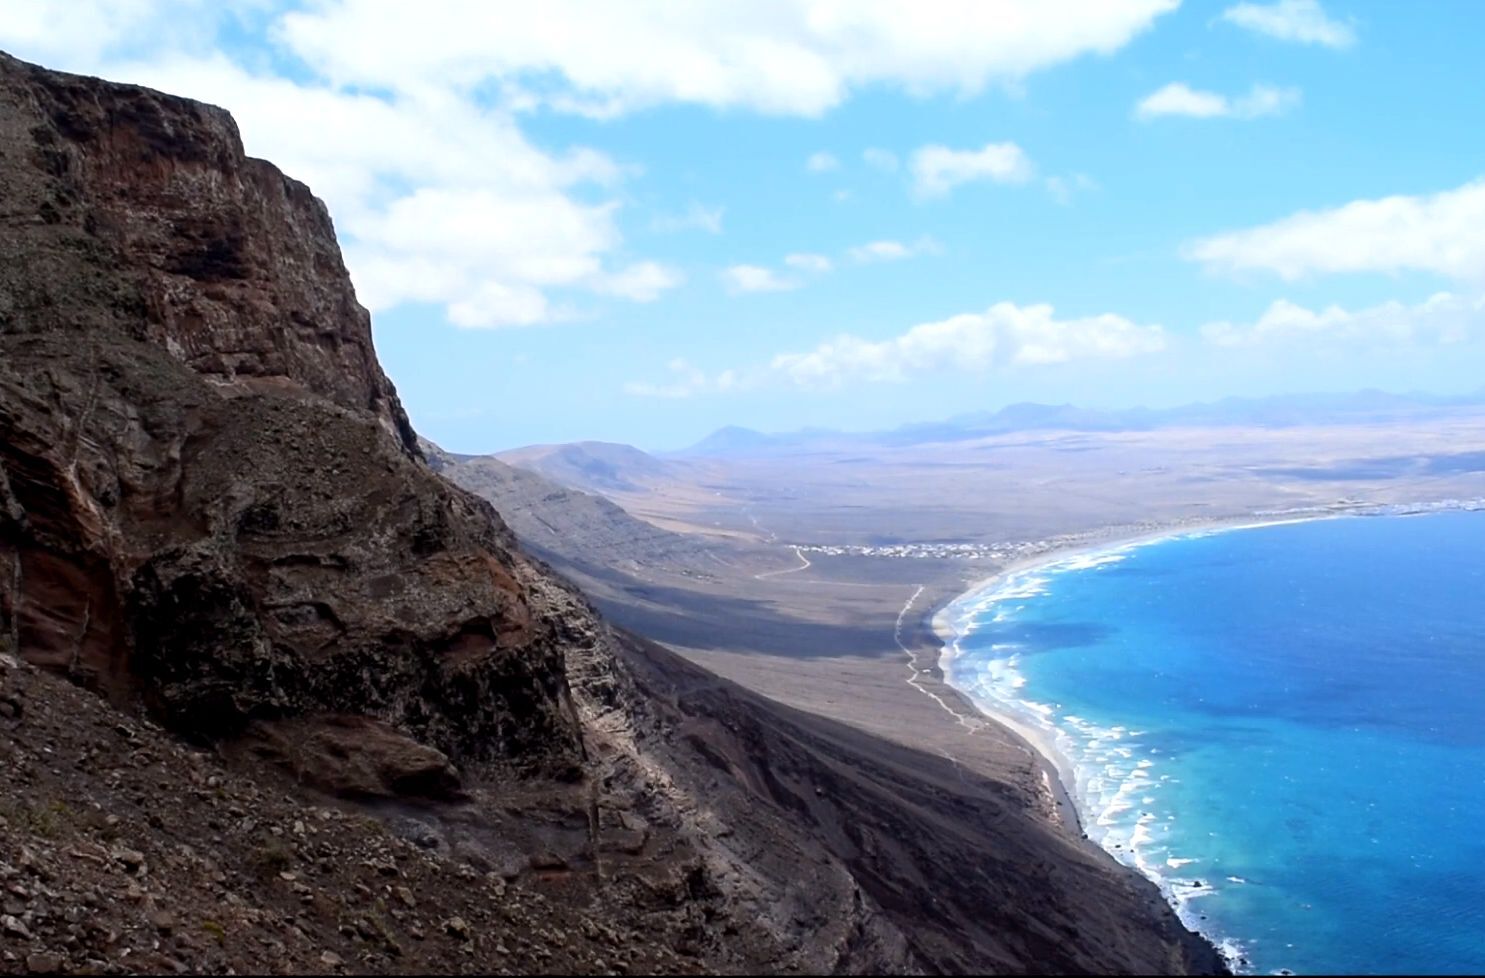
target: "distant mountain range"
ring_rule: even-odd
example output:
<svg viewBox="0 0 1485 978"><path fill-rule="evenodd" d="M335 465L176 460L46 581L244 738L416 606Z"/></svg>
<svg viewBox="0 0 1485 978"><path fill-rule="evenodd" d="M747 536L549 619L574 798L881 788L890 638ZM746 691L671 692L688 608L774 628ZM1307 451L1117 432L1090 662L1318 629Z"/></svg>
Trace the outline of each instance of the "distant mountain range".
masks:
<svg viewBox="0 0 1485 978"><path fill-rule="evenodd" d="M893 447L969 440L1016 432L1045 431L1119 432L1178 427L1255 427L1268 428L1376 422L1418 418L1485 404L1485 388L1473 394L1458 396L1390 393L1374 390L1337 394L1303 394L1256 398L1230 398L1169 408L1092 409L1066 404L1017 403L995 411L964 413L940 422L910 424L890 431L857 433L810 428L788 433L770 434L735 426L724 427L674 457L716 457L771 454L836 447Z"/></svg>

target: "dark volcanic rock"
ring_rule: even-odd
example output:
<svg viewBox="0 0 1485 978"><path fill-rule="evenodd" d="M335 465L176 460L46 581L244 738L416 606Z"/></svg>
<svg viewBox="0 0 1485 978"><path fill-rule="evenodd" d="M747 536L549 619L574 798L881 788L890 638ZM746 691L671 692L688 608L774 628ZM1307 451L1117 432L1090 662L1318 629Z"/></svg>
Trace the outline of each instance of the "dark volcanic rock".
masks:
<svg viewBox="0 0 1485 978"><path fill-rule="evenodd" d="M6 912L8 971L33 963L108 971L545 970L912 972L949 970L1179 972L1220 968L1213 949L1182 928L1151 886L1041 819L1008 786L961 774L952 765L771 704L640 640L610 632L571 588L523 554L490 506L429 469L375 356L322 203L267 163L246 158L224 111L152 91L44 71L0 55L0 725L0 881L50 877L64 906ZM376 818L318 807L328 791ZM10 655L108 696L106 704Z"/></svg>
<svg viewBox="0 0 1485 978"><path fill-rule="evenodd" d="M367 312L358 304L342 263L328 211L307 187L266 162L245 157L233 118L219 108L138 88L45 71L0 55L5 112L0 118L0 141L7 149L4 213L6 226L26 229L0 240L0 320L7 334L85 334L98 329L151 342L214 384L245 390L284 387L310 390L343 407L369 412L411 451L414 437L394 391L375 359Z"/></svg>
<svg viewBox="0 0 1485 978"><path fill-rule="evenodd" d="M535 620L516 572L510 537L486 505L446 485L423 466L396 396L374 358L367 314L354 300L325 208L307 189L264 162L244 157L232 119L219 109L143 90L50 73L7 59L0 61L0 131L5 147L0 246L0 552L0 606L24 655L125 698L138 692L180 731L196 737L230 736L250 720L334 711L377 715L454 754L569 772L581 753L554 625Z"/></svg>
<svg viewBox="0 0 1485 978"><path fill-rule="evenodd" d="M413 797L449 800L463 798L460 774L443 753L374 720L359 716L330 715L278 721L254 721L233 746L285 769L299 781L340 796L357 799Z"/></svg>

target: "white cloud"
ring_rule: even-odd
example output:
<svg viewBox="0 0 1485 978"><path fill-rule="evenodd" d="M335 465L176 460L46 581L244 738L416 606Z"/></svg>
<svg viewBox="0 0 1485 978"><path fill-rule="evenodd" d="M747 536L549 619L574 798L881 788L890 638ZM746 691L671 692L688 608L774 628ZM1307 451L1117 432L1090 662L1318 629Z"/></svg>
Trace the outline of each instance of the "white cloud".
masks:
<svg viewBox="0 0 1485 978"><path fill-rule="evenodd" d="M91 45L83 35L55 66L140 83L224 106L235 115L248 153L269 159L326 198L360 298L375 313L409 301L442 305L450 322L467 328L524 325L568 319L574 297L610 296L648 302L679 277L650 261L619 269L612 263L622 244L613 192L625 169L603 154L581 147L549 152L533 146L508 110L481 104L448 86L401 90L389 84L370 91L347 91L322 78L291 79L247 70L221 53L191 53L212 48L221 8L193 0L161 0L111 7L99 14L100 42ZM41 22L66 33L68 20L50 12ZM19 20L0 20L0 39L16 34ZM141 19L119 26L108 18L124 10ZM18 44L16 53L37 58L43 49Z"/></svg>
<svg viewBox="0 0 1485 978"><path fill-rule="evenodd" d="M1246 2L1232 6L1222 13L1222 19L1232 24L1282 40L1340 48L1348 47L1355 42L1355 33L1350 25L1330 18L1317 0L1279 0L1274 3L1265 4Z"/></svg>
<svg viewBox="0 0 1485 978"><path fill-rule="evenodd" d="M521 325L572 318L571 303L610 295L646 301L680 278L642 255L626 260L618 197L627 166L589 148L539 148L522 132L519 113L539 108L603 115L674 102L800 115L818 115L864 87L892 87L917 98L944 92L972 94L993 85L1013 86L1032 72L1090 53L1112 53L1177 5L1178 0L948 0L914 5L816 0L710 6L643 0L621 5L601 0L564 0L515 6L472 0L316 0L298 11L268 0L225 6L200 0L9 0L0 23L0 47L59 67L133 81L225 105L237 117L249 152L271 159L327 198L361 296L377 311L408 301L441 304L452 322L467 326ZM785 288L795 284L766 269L763 276L743 274L746 284ZM219 53L224 33L233 35L232 57ZM720 223L698 212L697 227Z"/></svg>
<svg viewBox="0 0 1485 978"><path fill-rule="evenodd" d="M771 371L796 385L809 388L833 388L849 380L900 381L919 373L952 369L978 372L998 367L1056 364L1080 359L1124 358L1165 349L1164 329L1157 325L1140 325L1113 314L1058 321L1051 305L1020 306L1002 301L982 313L961 314L942 321L918 325L893 338L876 342L847 334L823 343L810 352L780 354L771 361Z"/></svg>
<svg viewBox="0 0 1485 978"><path fill-rule="evenodd" d="M862 156L864 161L870 166L881 171L889 173L895 172L899 167L899 161L896 154L886 149L873 147L864 150Z"/></svg>
<svg viewBox="0 0 1485 978"><path fill-rule="evenodd" d="M667 368L674 376L670 383L654 384L646 382L629 382L624 385L624 392L634 396L673 399L685 399L700 393L723 393L744 387L744 381L735 371L727 370L710 377L704 371L682 358L676 358L667 363Z"/></svg>
<svg viewBox="0 0 1485 978"><path fill-rule="evenodd" d="M685 279L679 271L652 261L640 261L617 272L600 275L593 282L592 287L594 291L645 303L654 301L664 292L681 284Z"/></svg>
<svg viewBox="0 0 1485 978"><path fill-rule="evenodd" d="M382 210L354 216L349 223L358 248L374 248L385 254L426 257L464 266L468 271L493 270L512 280L541 286L577 284L601 273L599 254L614 247L618 240L610 206L583 206L562 195L514 197L488 189L461 190L424 188L394 200Z"/></svg>
<svg viewBox="0 0 1485 978"><path fill-rule="evenodd" d="M80 68L99 62L108 52L160 47L167 44L179 47L211 41L214 33L212 18L199 16L203 0L5 0L4 16L0 18L0 48L18 56L51 64L69 62Z"/></svg>
<svg viewBox="0 0 1485 978"><path fill-rule="evenodd" d="M819 151L810 155L806 161L806 170L812 173L821 173L833 171L839 168L839 161L833 154L823 151Z"/></svg>
<svg viewBox="0 0 1485 978"><path fill-rule="evenodd" d="M748 264L738 264L726 268L722 274L723 283L729 292L736 294L743 293L788 291L800 288L804 283L803 279L782 275L770 267ZM943 247L933 238L925 236L911 243L883 239L852 247L846 250L844 258L854 264L865 264L901 260L919 255L940 253ZM822 275L835 270L836 262L828 255L810 252L796 252L784 256L783 264L794 271L808 275Z"/></svg>
<svg viewBox="0 0 1485 978"><path fill-rule="evenodd" d="M849 248L846 256L853 262L860 264L900 260L924 254L935 254L943 251L937 241L929 237L924 237L913 243L907 244L894 240L880 240Z"/></svg>
<svg viewBox="0 0 1485 978"><path fill-rule="evenodd" d="M912 155L911 164L915 190L920 196L942 196L963 183L985 179L998 183L1023 183L1032 177L1034 168L1023 150L1014 143L988 143L979 150L955 150L939 145L923 146Z"/></svg>
<svg viewBox="0 0 1485 978"><path fill-rule="evenodd" d="M804 271L820 274L830 272L834 266L832 261L827 255L812 253L794 253L786 256L784 260L789 267Z"/></svg>
<svg viewBox="0 0 1485 978"><path fill-rule="evenodd" d="M1205 338L1218 346L1233 347L1272 344L1336 344L1353 350L1359 347L1403 347L1449 345L1485 338L1485 295L1471 299L1443 291L1412 307L1395 301L1352 312L1334 304L1318 312L1285 300L1276 301L1252 324L1236 324L1224 321L1205 324L1200 331Z"/></svg>
<svg viewBox="0 0 1485 978"><path fill-rule="evenodd" d="M1355 201L1334 209L1302 212L1270 224L1201 239L1184 248L1184 256L1219 272L1268 271L1288 281L1319 273L1427 271L1462 280L1485 281L1485 178L1452 190L1430 195L1389 197Z"/></svg>
<svg viewBox="0 0 1485 978"><path fill-rule="evenodd" d="M1299 89L1260 84L1253 85L1245 96L1233 98L1214 92L1193 89L1183 82L1172 82L1148 95L1137 104L1134 113L1137 118L1147 120L1163 116L1181 116L1195 118L1226 118L1249 119L1281 114L1299 104L1301 97Z"/></svg>
<svg viewBox="0 0 1485 978"><path fill-rule="evenodd" d="M692 230L697 230L712 234L721 234L724 208L720 206L709 208L693 201L684 213L677 215L659 215L652 219L650 226L651 230L663 233L673 233Z"/></svg>
<svg viewBox="0 0 1485 978"><path fill-rule="evenodd" d="M904 259L911 255L911 251L900 242L892 240L881 240L850 248L847 255L854 261L860 263L879 261L888 261Z"/></svg>
<svg viewBox="0 0 1485 978"><path fill-rule="evenodd" d="M448 305L448 317L455 325L468 328L485 328L503 326L530 326L553 319L546 296L540 290L524 285L510 285L497 281L486 281L459 290L460 297Z"/></svg>
<svg viewBox="0 0 1485 978"><path fill-rule="evenodd" d="M1194 90L1184 83L1175 82L1168 84L1147 96L1136 105L1135 115L1146 119L1164 115L1179 115L1200 118L1220 117L1229 114L1230 108L1227 98L1217 93Z"/></svg>
<svg viewBox="0 0 1485 978"><path fill-rule="evenodd" d="M780 276L776 271L762 266L743 264L729 266L722 274L723 281L729 292L738 293L771 292L792 290L799 287L799 282Z"/></svg>
<svg viewBox="0 0 1485 978"><path fill-rule="evenodd" d="M817 115L842 102L854 88L886 84L917 95L945 92L974 95L992 84L1012 84L1041 69L1090 53L1112 53L1177 5L1179 0L942 0L909 4L828 0L726 4L679 4L664 0L560 0L520 5L463 0L409 4L400 0L329 0L282 18L281 36L310 66L339 83L419 87L432 84L468 89L494 79L524 90L526 100L603 115L673 101L784 114Z"/></svg>

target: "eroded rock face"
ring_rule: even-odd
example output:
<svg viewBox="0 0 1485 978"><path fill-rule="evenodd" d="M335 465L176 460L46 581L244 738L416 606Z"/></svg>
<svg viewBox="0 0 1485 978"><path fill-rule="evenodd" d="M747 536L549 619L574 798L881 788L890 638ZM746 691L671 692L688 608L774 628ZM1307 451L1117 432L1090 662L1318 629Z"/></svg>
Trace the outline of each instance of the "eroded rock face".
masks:
<svg viewBox="0 0 1485 978"><path fill-rule="evenodd" d="M0 430L0 618L26 657L122 698L141 697L176 729L196 738L230 737L257 720L349 712L379 718L454 756L571 775L582 752L553 623L533 617L508 532L487 505L445 484L424 467L396 394L375 360L366 312L356 303L323 203L267 163L244 157L232 118L219 109L141 89L42 71L0 55Z"/></svg>
<svg viewBox="0 0 1485 978"><path fill-rule="evenodd" d="M328 211L307 187L266 162L246 157L232 116L219 108L134 87L45 71L0 54L0 144L5 145L3 212L8 226L26 230L0 239L0 325L7 334L87 333L98 330L151 341L212 383L248 390L278 386L308 390L347 408L369 411L412 452L414 438L394 390L376 362L367 313L357 302L341 258Z"/></svg>
<svg viewBox="0 0 1485 978"><path fill-rule="evenodd" d="M361 716L323 715L277 721L254 721L233 746L290 772L296 779L341 797L357 799L412 798L455 800L463 798L461 775L446 754L420 743L382 723Z"/></svg>

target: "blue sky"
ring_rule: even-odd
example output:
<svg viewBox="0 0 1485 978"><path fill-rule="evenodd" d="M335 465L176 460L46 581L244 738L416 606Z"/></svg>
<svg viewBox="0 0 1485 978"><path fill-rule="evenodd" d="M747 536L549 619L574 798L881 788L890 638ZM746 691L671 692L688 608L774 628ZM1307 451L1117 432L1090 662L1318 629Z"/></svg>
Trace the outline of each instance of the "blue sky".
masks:
<svg viewBox="0 0 1485 978"><path fill-rule="evenodd" d="M1462 393L1485 385L1485 78L1479 56L1485 7L1475 2L1068 0L885 3L814 0L724 6L558 0L538 5L372 0L217 5L191 0L7 0L0 49L53 66L131 80L225 105L237 115L248 148L308 182L331 206L360 296L372 308L378 350L420 432L457 451L489 451L527 443L594 438L676 449L720 426L884 428L1027 400L1114 406L1358 387Z"/></svg>

